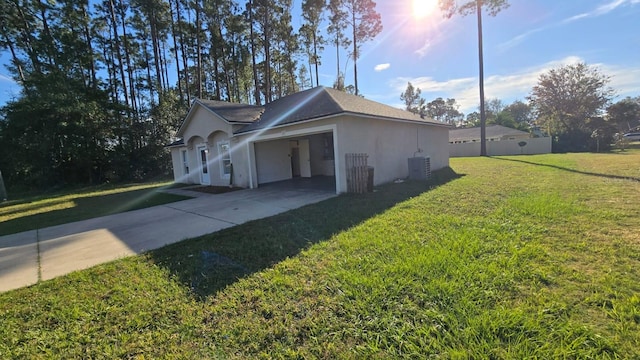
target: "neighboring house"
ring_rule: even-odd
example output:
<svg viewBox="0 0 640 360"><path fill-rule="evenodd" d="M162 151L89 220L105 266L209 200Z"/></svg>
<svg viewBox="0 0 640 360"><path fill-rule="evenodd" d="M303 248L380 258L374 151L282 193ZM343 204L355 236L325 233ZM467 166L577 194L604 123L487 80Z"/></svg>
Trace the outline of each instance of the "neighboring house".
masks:
<svg viewBox="0 0 640 360"><path fill-rule="evenodd" d="M408 176L407 159L413 157L430 157L431 170L449 166L448 139L448 126L433 120L423 119L412 113L329 88L318 87L281 98L263 106L235 104L219 101L195 100L177 134L181 139L170 145L175 182L211 185L232 185L247 188L256 188L261 184L299 177L325 176L334 177L336 193L346 192L347 187L345 155L352 153L367 153L368 165L374 167L374 184L380 184Z"/></svg>
<svg viewBox="0 0 640 360"><path fill-rule="evenodd" d="M508 155L537 154L550 153L552 143L550 137L532 137L530 133L523 131L499 125L487 125L486 129L487 155ZM481 132L480 127L472 127L474 128L451 129L449 132L449 149L451 157L480 156L480 144Z"/></svg>
<svg viewBox="0 0 640 360"><path fill-rule="evenodd" d="M485 127L486 133L486 142L492 141L511 140L527 139L531 137L529 133L519 130L499 125L489 125ZM480 127L471 127L473 128L450 129L449 134L449 143L454 144L476 142L480 142Z"/></svg>

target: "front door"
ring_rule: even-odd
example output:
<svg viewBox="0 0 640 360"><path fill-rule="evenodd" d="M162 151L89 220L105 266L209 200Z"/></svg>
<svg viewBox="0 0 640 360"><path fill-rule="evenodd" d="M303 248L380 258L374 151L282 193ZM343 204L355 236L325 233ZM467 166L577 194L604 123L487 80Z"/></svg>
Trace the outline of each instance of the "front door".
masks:
<svg viewBox="0 0 640 360"><path fill-rule="evenodd" d="M208 164L208 150L206 145L200 145L197 147L199 159L200 177L201 184L206 185L210 185L210 180Z"/></svg>
<svg viewBox="0 0 640 360"><path fill-rule="evenodd" d="M300 176L305 178L311 177L310 153L309 143L309 139L300 139L299 142L299 154Z"/></svg>

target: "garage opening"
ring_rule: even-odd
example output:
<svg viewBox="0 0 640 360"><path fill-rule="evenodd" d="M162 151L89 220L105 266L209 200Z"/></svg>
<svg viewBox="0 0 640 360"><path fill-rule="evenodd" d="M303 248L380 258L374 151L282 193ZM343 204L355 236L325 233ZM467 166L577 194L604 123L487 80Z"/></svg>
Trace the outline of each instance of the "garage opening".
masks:
<svg viewBox="0 0 640 360"><path fill-rule="evenodd" d="M334 141L332 132L321 133L257 142L254 145L258 187L269 184L294 189L309 189L335 191L335 168Z"/></svg>

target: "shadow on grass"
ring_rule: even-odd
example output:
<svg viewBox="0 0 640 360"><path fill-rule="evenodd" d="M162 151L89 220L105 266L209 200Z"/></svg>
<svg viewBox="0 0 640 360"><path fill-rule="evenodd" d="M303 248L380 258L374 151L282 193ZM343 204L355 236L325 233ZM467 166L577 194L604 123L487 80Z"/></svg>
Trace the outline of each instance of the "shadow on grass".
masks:
<svg viewBox="0 0 640 360"><path fill-rule="evenodd" d="M403 201L460 177L450 167L435 172L428 182L409 181L401 184L389 184L379 187L376 192L365 194L347 194L343 195L267 218L253 221L214 233L174 244L149 252L149 257L157 264L168 269L181 283L190 288L197 299L202 300L243 277L270 267L288 257L294 256L304 249L329 239L334 235L350 228L386 210Z"/></svg>
<svg viewBox="0 0 640 360"><path fill-rule="evenodd" d="M21 212L37 212L38 208L42 208L43 212L18 217L4 221L0 225L0 236L32 230L94 218L173 202L188 199L188 197L160 192L155 188L148 188L121 192L112 194L81 197L31 205L16 211L5 211L2 215L9 215ZM46 210L46 208L60 206L68 201L74 204L70 207L54 210Z"/></svg>
<svg viewBox="0 0 640 360"><path fill-rule="evenodd" d="M570 172L574 173L611 179L626 180L631 181L640 182L640 178L628 176L623 176L619 175L598 173L583 171L555 165L540 163L529 161L517 159L497 157L490 157L490 158L499 160L517 162L522 163L539 166L542 166Z"/></svg>

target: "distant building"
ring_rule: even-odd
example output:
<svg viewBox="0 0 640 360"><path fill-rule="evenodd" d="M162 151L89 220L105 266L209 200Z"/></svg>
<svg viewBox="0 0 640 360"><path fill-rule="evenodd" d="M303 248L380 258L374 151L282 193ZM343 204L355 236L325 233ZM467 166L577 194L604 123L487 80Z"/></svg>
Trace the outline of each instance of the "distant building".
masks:
<svg viewBox="0 0 640 360"><path fill-rule="evenodd" d="M533 137L530 133L523 131L498 125L490 125L486 127L486 135L487 155L491 156L508 155L525 155L551 153L551 148L552 142L550 137ZM461 157L480 156L480 148L481 140L480 127L473 128L453 129L449 130L449 149L450 157Z"/></svg>
<svg viewBox="0 0 640 360"><path fill-rule="evenodd" d="M514 140L523 139L527 139L531 137L530 133L500 125L490 125L486 127L486 140L488 141ZM454 144L480 142L481 135L480 131L480 127L472 127L474 128L451 129L449 132L449 143Z"/></svg>

